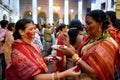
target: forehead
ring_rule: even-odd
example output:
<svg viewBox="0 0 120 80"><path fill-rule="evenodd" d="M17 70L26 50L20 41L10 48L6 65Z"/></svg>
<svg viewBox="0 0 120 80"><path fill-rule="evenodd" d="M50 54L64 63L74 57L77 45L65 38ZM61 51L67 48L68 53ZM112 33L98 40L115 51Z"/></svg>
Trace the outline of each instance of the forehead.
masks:
<svg viewBox="0 0 120 80"><path fill-rule="evenodd" d="M86 16L86 21L96 21L90 16Z"/></svg>
<svg viewBox="0 0 120 80"><path fill-rule="evenodd" d="M35 23L34 25L31 21L31 23L29 23L25 25L27 29L28 28L35 27Z"/></svg>

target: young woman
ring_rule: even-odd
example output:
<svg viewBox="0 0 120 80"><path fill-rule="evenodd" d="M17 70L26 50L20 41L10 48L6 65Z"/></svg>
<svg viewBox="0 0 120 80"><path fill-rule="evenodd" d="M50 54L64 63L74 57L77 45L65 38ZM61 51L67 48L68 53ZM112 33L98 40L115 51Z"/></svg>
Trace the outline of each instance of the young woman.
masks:
<svg viewBox="0 0 120 80"><path fill-rule="evenodd" d="M58 72L50 74L46 73L48 72L48 68L44 59L42 56L38 46L32 43L32 39L35 37L36 29L34 24L33 21L26 19L22 19L20 20L16 23L15 30L16 30L13 35L14 35L15 42L13 43L12 48L12 52L11 56L13 57L11 57L12 61L11 64L8 65L6 69L6 76L7 80L12 80L10 79L15 80L59 80L61 78L68 76L75 76L80 74L80 70L79 72L75 72L75 70L76 66L70 69L63 72Z"/></svg>

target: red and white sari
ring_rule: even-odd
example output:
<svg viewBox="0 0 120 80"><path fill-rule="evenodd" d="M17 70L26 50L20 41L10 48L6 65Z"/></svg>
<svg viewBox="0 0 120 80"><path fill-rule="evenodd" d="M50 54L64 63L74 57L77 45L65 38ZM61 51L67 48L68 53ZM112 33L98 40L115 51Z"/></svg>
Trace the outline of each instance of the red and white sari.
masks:
<svg viewBox="0 0 120 80"><path fill-rule="evenodd" d="M12 62L11 64L7 66L6 71L6 76L7 80L29 80L34 76L38 74L45 73L49 72L48 71L47 65L46 64L38 48L35 44L28 44L25 42L21 40L16 40L13 45L13 50L11 56Z"/></svg>

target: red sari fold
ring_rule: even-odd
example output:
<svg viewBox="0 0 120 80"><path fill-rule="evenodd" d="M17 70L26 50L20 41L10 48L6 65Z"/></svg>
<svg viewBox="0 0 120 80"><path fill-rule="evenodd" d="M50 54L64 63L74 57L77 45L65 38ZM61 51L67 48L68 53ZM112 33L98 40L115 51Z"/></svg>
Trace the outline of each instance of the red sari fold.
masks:
<svg viewBox="0 0 120 80"><path fill-rule="evenodd" d="M106 40L102 40L95 42L91 43L83 47L82 52L83 54L82 59L91 66L94 70L99 80L114 80L114 68L116 55L117 49L114 43L112 42L108 39L107 40L105 39Z"/></svg>
<svg viewBox="0 0 120 80"><path fill-rule="evenodd" d="M119 50L119 51L116 58L116 65L118 69L119 74L120 76L120 31L118 31L118 29L111 27L113 28L109 28L105 31L110 34L112 38L116 41L119 47L118 46Z"/></svg>
<svg viewBox="0 0 120 80"><path fill-rule="evenodd" d="M11 64L7 66L6 71L6 76L7 80L29 80L34 76L38 74L45 73L49 72L48 71L47 65L46 64L37 46L34 44L31 45L26 43L25 42L20 40L16 40L14 44L13 45L13 49L11 57L12 57L12 62Z"/></svg>

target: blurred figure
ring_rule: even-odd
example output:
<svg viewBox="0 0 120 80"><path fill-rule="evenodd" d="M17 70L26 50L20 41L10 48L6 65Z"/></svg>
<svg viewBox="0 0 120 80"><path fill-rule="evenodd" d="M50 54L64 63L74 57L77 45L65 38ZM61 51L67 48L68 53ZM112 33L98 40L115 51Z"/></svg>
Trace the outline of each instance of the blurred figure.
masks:
<svg viewBox="0 0 120 80"><path fill-rule="evenodd" d="M43 51L43 47L41 39L42 35L41 37L41 33L38 28L36 24L36 30L35 37L32 41L36 44L39 45L41 51Z"/></svg>
<svg viewBox="0 0 120 80"><path fill-rule="evenodd" d="M80 44L82 44L83 34L82 36L83 32L83 26L81 22L79 21L81 20L74 19L70 22L69 27L69 32L68 30L69 40L70 44L77 50L78 49ZM73 67L71 66L75 66L74 65L71 58L69 57L65 58L67 59L66 63L67 69ZM67 80L79 80L79 77L76 77L76 79L71 77L68 77Z"/></svg>
<svg viewBox="0 0 120 80"><path fill-rule="evenodd" d="M7 29L9 22L7 20L4 20L0 21L1 28L0 29L0 56L2 68L2 80L6 79L5 78L5 66L6 68L5 57L3 51L3 45L5 42L5 37L7 30Z"/></svg>
<svg viewBox="0 0 120 80"><path fill-rule="evenodd" d="M53 25L52 27L50 24L46 24L45 26L44 33L44 46L43 55L44 57L49 55L47 52L52 45L52 39L53 41L52 34L54 31Z"/></svg>
<svg viewBox="0 0 120 80"><path fill-rule="evenodd" d="M116 17L116 13L113 11L107 11L106 14L107 19L109 23L108 28L104 31L108 33L109 33L114 40L118 43L119 47L119 53L118 51L116 59L116 63L115 70L116 68L115 76L115 80L116 80L120 79L120 22Z"/></svg>
<svg viewBox="0 0 120 80"><path fill-rule="evenodd" d="M7 30L8 28L8 30L5 37L5 42L3 46L5 56L5 60L7 64L11 62L11 54L12 48L12 44L14 41L13 32L14 34L15 28L15 23L9 23L8 26Z"/></svg>
<svg viewBox="0 0 120 80"><path fill-rule="evenodd" d="M57 70L60 72L64 71L65 69L66 71L66 56L61 53L62 52L58 51L56 52L56 56L60 57L62 60L58 61L57 64ZM67 33L68 28L67 25L63 24L61 24L57 27L59 28L59 32L57 34L58 38L57 36L57 45L63 45L65 44L61 41L60 36L61 38L60 34L65 33ZM60 80L64 80L66 79L62 79Z"/></svg>

